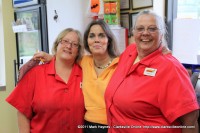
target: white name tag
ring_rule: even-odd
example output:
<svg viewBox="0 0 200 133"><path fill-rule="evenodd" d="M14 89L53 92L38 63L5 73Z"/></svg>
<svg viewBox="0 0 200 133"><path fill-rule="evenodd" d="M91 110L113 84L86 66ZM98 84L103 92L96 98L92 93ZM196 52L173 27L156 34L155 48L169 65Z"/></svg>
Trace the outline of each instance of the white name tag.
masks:
<svg viewBox="0 0 200 133"><path fill-rule="evenodd" d="M149 76L155 76L157 71L157 69L151 68L146 67L144 71L144 75Z"/></svg>

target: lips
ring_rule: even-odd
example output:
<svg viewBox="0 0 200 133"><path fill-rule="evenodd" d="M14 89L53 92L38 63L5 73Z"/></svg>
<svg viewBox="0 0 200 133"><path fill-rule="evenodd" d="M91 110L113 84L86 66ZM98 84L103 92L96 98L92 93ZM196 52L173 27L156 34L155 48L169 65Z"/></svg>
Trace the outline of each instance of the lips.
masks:
<svg viewBox="0 0 200 133"><path fill-rule="evenodd" d="M140 39L141 42L151 42L153 40L151 39Z"/></svg>
<svg viewBox="0 0 200 133"><path fill-rule="evenodd" d="M144 42L149 42L151 40L140 40Z"/></svg>
<svg viewBox="0 0 200 133"><path fill-rule="evenodd" d="M97 49L101 48L103 46L99 45L94 45L93 47Z"/></svg>
<svg viewBox="0 0 200 133"><path fill-rule="evenodd" d="M67 50L63 50L63 52L68 54L72 54L72 52Z"/></svg>

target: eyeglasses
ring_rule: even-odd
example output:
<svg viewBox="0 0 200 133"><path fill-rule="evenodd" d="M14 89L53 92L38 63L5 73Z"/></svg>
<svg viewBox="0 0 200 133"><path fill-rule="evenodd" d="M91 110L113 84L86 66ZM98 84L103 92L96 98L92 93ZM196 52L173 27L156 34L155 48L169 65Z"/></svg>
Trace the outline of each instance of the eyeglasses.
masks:
<svg viewBox="0 0 200 133"><path fill-rule="evenodd" d="M60 40L59 42L63 45L69 46L70 44L70 47L74 48L78 48L79 46L80 45L76 43L69 40Z"/></svg>
<svg viewBox="0 0 200 133"><path fill-rule="evenodd" d="M145 28L144 26L137 26L139 27L135 27L134 30L135 31L140 34L144 32L145 30L149 31L148 32L152 34L156 32L157 30L161 30L160 29L154 26L150 26L146 29Z"/></svg>

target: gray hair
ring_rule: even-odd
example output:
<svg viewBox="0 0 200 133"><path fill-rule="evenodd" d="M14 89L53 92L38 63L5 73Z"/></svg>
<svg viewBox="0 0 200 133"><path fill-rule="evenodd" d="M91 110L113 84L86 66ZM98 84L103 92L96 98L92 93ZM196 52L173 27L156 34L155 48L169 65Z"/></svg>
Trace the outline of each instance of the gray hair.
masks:
<svg viewBox="0 0 200 133"><path fill-rule="evenodd" d="M160 16L154 12L150 10L145 10L140 12L139 12L136 17L134 22L133 25L132 29L134 30L137 22L138 18L143 15L151 15L155 17L157 23L157 27L161 30L159 30L162 35L163 35L162 40L162 45L167 46L167 39L166 41L167 36L168 32L167 34L167 29L164 19Z"/></svg>

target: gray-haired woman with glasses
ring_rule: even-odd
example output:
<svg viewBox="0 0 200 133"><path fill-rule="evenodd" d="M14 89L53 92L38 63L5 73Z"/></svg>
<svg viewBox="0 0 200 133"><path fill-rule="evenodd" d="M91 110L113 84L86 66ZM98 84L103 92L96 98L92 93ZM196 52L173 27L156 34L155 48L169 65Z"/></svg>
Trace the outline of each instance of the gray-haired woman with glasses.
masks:
<svg viewBox="0 0 200 133"><path fill-rule="evenodd" d="M137 17L133 29L135 44L130 45L120 57L117 68L112 77L109 83L105 93L106 106L107 110L108 124L111 128L107 129L109 133L182 133L198 133L198 125L197 121L199 113L199 108L193 87L191 83L188 73L181 63L170 54L163 55L161 50L165 43L165 26L163 21L160 16L150 11L141 11Z"/></svg>

